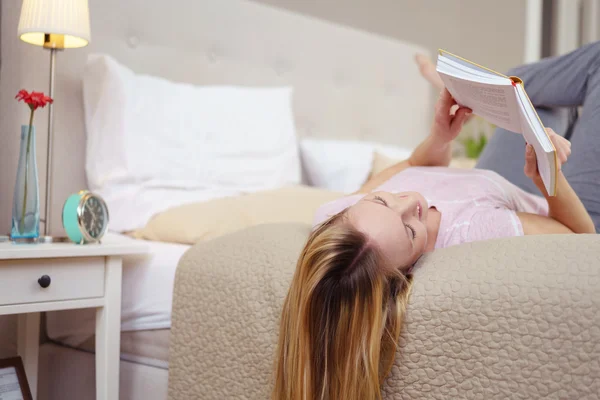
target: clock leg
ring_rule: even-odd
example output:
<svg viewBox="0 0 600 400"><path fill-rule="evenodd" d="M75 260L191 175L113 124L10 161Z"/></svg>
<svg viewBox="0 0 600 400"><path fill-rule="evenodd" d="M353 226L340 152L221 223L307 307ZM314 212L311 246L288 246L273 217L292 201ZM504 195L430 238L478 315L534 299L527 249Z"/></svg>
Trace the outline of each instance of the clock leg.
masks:
<svg viewBox="0 0 600 400"><path fill-rule="evenodd" d="M22 359L28 383L33 399L37 398L38 357L39 353L39 340L40 318L40 312L34 312L36 313L18 314L18 353Z"/></svg>

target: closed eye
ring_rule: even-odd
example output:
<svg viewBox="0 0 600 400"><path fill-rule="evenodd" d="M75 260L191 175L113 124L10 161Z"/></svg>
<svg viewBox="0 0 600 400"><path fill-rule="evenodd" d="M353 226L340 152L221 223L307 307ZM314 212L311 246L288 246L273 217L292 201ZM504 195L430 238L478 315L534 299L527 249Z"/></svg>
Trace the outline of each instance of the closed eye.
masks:
<svg viewBox="0 0 600 400"><path fill-rule="evenodd" d="M381 203L385 206L387 207L388 205L387 203L382 197L378 196L374 196L374 200L375 200Z"/></svg>
<svg viewBox="0 0 600 400"><path fill-rule="evenodd" d="M413 241L416 237L416 230L409 224L405 224L407 228L411 230Z"/></svg>

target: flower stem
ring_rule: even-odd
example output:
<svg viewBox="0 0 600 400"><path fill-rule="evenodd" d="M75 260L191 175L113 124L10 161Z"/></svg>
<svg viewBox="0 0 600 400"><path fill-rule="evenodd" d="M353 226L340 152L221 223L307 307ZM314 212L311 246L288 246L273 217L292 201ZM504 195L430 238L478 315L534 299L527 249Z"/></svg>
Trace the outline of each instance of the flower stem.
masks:
<svg viewBox="0 0 600 400"><path fill-rule="evenodd" d="M32 107L30 117L28 133L26 152L25 163L25 174L24 189L24 193L22 207L22 217L20 222L21 228L21 233L23 233L24 229L25 218L28 187L28 179L29 157L31 142L32 126L34 113L34 109Z"/></svg>

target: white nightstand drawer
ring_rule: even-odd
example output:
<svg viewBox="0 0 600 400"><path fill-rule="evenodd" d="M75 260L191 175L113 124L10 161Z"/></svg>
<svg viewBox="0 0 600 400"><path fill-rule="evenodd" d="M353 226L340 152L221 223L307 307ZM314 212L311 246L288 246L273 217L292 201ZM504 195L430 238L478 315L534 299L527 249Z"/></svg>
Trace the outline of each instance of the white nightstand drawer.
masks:
<svg viewBox="0 0 600 400"><path fill-rule="evenodd" d="M104 293L104 271L105 265L103 257L78 257L70 258L26 259L0 261L0 305L76 299L98 297L102 297ZM50 279L50 284L44 289L38 280L46 274Z"/></svg>

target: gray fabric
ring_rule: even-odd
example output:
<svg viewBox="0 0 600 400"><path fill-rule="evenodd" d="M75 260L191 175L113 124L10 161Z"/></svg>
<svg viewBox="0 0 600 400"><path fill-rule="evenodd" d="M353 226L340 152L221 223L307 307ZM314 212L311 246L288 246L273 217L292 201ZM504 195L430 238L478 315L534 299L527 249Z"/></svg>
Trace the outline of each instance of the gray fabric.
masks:
<svg viewBox="0 0 600 400"><path fill-rule="evenodd" d="M582 47L566 55L545 59L539 62L518 67L507 73L523 79L527 93L535 106L544 124L564 136L569 125L569 110L577 107L584 106L569 138L572 143L572 154L567 164L563 165L563 173L580 198L594 221L597 231L600 231L600 72L598 68L600 64L600 41ZM523 174L525 142L521 136L499 128L492 137L477 163L476 167L495 171L528 192L540 194L534 184Z"/></svg>
<svg viewBox="0 0 600 400"><path fill-rule="evenodd" d="M509 238L465 244L435 251L422 257L415 268L413 288L395 365L383 388L384 399L597 399L600 392L600 261L600 235L546 235ZM169 378L169 400L268 399L272 383L271 374L281 308L299 255L310 229L307 225L280 224L259 226L195 245L182 258L178 267L174 290Z"/></svg>

